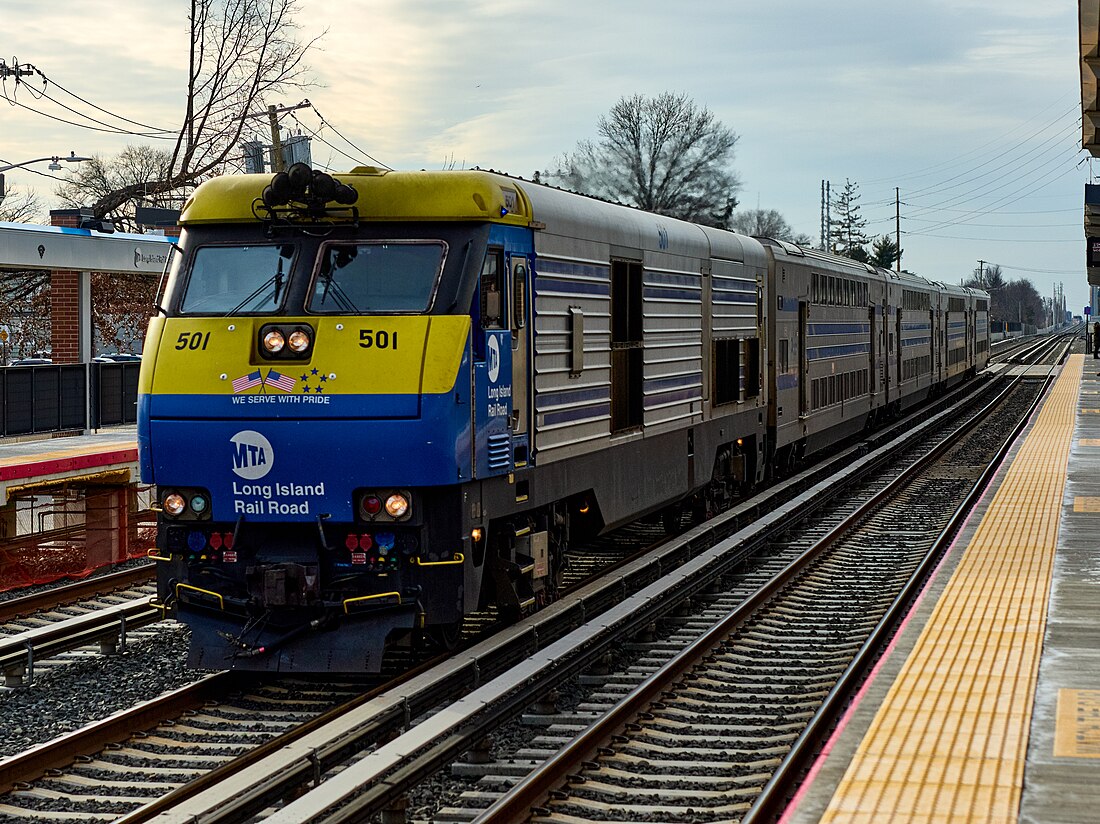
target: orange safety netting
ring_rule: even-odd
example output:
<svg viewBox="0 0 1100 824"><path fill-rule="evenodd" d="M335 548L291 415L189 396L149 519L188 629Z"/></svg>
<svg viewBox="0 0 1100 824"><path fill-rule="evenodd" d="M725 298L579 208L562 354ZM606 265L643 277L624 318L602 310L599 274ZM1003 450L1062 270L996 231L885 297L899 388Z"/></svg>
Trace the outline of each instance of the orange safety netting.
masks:
<svg viewBox="0 0 1100 824"><path fill-rule="evenodd" d="M0 542L0 592L12 589L51 582L66 578L83 578L100 568L145 556L155 544L156 534L155 518L151 512L126 511L111 513L112 518L104 518L94 509L89 495L86 524L20 536Z"/></svg>

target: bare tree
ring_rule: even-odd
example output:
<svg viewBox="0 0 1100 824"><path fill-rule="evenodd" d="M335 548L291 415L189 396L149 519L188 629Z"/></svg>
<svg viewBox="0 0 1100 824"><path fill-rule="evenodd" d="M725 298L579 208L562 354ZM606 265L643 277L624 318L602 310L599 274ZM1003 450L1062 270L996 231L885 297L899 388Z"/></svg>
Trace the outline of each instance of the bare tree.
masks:
<svg viewBox="0 0 1100 824"><path fill-rule="evenodd" d="M737 203L735 195L741 184L736 174L729 168L738 136L715 118L707 108L699 108L686 94L665 92L651 99L639 94L621 98L607 115L597 120L598 141L581 140L573 153L562 156L556 172L546 172L548 177L578 191L632 205L642 209L705 224L725 227Z"/></svg>
<svg viewBox="0 0 1100 824"><path fill-rule="evenodd" d="M91 280L92 316L95 334L105 350L127 353L141 352L151 306L155 298L157 278L142 273L93 273Z"/></svg>
<svg viewBox="0 0 1100 824"><path fill-rule="evenodd" d="M1043 315L1042 299L1032 283L1026 279L1019 279L1006 282L995 294L997 298L996 305L996 317L1025 324L1036 325L1042 321Z"/></svg>
<svg viewBox="0 0 1100 824"><path fill-rule="evenodd" d="M81 164L70 173L70 178L54 190L62 204L71 208L78 208L93 202L102 202L116 192L142 186L140 193L100 215L129 230L136 229L133 207L139 199L146 206L169 206L176 201L173 191L148 191L149 182L166 179L171 156L168 152L145 146L127 146L116 158L107 159L97 156Z"/></svg>
<svg viewBox="0 0 1100 824"><path fill-rule="evenodd" d="M20 223L36 221L41 216L42 206L34 189L21 189L15 186L10 186L4 196L0 198L0 222L16 222Z"/></svg>
<svg viewBox="0 0 1100 824"><path fill-rule="evenodd" d="M1001 265L994 263L988 263L974 269L972 278L968 281L966 285L984 289L992 293L1006 285Z"/></svg>
<svg viewBox="0 0 1100 824"><path fill-rule="evenodd" d="M774 209L749 209L733 213L729 221L729 228L747 235L785 240L794 234L793 229L779 211Z"/></svg>
<svg viewBox="0 0 1100 824"><path fill-rule="evenodd" d="M797 232L776 209L750 209L732 213L727 227L743 234L759 237L765 237L790 242L802 246L813 246L814 241L808 234Z"/></svg>
<svg viewBox="0 0 1100 824"><path fill-rule="evenodd" d="M144 180L134 180L101 196L92 208L97 217L109 216L128 200L162 194L194 185L219 173L237 150L249 116L258 113L268 98L310 85L304 60L317 38L303 44L295 37L298 26L293 22L298 0L190 0L190 35L189 68L183 123L163 171Z"/></svg>

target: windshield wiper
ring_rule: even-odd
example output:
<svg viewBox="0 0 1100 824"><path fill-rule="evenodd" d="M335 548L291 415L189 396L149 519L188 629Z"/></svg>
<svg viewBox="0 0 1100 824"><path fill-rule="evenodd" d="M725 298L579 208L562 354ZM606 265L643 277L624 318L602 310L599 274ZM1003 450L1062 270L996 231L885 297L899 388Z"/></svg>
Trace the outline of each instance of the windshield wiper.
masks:
<svg viewBox="0 0 1100 824"><path fill-rule="evenodd" d="M234 307L226 312L224 316L232 315L244 308L248 303L258 296L269 286L274 283L275 288L271 298L272 303L277 303L282 289L284 275L282 257L278 262L277 271Z"/></svg>
<svg viewBox="0 0 1100 824"><path fill-rule="evenodd" d="M342 304L342 309L360 314L360 310L336 281L330 272L328 274L323 276L325 283L320 302L322 307L326 301L330 287L333 289L335 299L338 304Z"/></svg>

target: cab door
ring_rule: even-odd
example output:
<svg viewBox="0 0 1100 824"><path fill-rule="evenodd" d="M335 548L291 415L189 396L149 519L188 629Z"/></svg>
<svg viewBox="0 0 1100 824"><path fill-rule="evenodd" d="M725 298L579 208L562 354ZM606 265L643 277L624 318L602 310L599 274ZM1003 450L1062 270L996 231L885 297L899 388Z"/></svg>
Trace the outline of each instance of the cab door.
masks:
<svg viewBox="0 0 1100 824"><path fill-rule="evenodd" d="M528 433L529 418L529 334L528 326L530 265L527 256L512 254L509 259L510 281L510 319L512 359L512 418L511 422L515 455L515 466L521 466L527 463L525 437Z"/></svg>

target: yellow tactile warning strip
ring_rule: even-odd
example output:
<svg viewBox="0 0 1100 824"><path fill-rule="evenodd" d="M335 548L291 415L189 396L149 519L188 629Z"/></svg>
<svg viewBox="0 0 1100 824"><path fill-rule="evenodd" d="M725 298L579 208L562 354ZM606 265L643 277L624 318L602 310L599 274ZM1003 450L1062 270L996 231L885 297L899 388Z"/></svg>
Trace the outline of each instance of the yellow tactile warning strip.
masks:
<svg viewBox="0 0 1100 824"><path fill-rule="evenodd" d="M1100 512L1100 497L1078 496L1074 496L1074 512L1086 512L1093 513Z"/></svg>
<svg viewBox="0 0 1100 824"><path fill-rule="evenodd" d="M1077 442L1082 446L1089 447L1093 447L1100 446L1100 439L1094 438L1082 438Z"/></svg>
<svg viewBox="0 0 1100 824"><path fill-rule="evenodd" d="M1027 436L912 651L874 719L821 821L849 824L893 822L1009 822L1017 820L1034 692L1043 638L1055 545L1082 373L1083 355L1071 356Z"/></svg>
<svg viewBox="0 0 1100 824"><path fill-rule="evenodd" d="M1058 695L1054 752L1055 757L1077 757L1100 758L1100 690L1060 689Z"/></svg>

